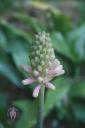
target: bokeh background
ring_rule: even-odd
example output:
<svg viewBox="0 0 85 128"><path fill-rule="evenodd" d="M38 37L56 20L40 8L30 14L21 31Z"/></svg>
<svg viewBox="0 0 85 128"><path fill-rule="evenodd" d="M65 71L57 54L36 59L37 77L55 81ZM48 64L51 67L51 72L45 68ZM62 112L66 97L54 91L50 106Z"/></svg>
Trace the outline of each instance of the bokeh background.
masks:
<svg viewBox="0 0 85 128"><path fill-rule="evenodd" d="M23 71L20 66L21 64L30 65L29 60L29 48L35 34L40 31L44 31L49 32L51 37L56 56L61 62L64 66L65 71L65 75L58 77L52 81L56 87L56 91L50 91L46 90L45 101L45 111L44 128L85 128L85 1L83 0L4 0L0 0L0 128L35 128L36 120L37 116L36 111L37 113L37 99L32 98L32 92L35 85L27 86L23 86L21 82L22 79L26 78L29 75ZM8 115L9 115L8 111L11 106L18 108L17 117L15 121L11 121Z"/></svg>

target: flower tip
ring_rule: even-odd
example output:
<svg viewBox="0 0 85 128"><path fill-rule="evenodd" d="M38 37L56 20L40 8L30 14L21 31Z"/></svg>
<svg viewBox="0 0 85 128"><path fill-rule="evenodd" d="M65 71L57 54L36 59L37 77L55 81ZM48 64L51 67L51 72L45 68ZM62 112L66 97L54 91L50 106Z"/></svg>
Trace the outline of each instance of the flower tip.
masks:
<svg viewBox="0 0 85 128"><path fill-rule="evenodd" d="M27 84L26 80L22 80L22 84L25 85Z"/></svg>
<svg viewBox="0 0 85 128"><path fill-rule="evenodd" d="M50 90L55 90L55 86L51 83L49 82L45 84L47 88L52 89Z"/></svg>
<svg viewBox="0 0 85 128"><path fill-rule="evenodd" d="M34 90L32 96L35 98L37 98L40 90L40 85L37 85Z"/></svg>
<svg viewBox="0 0 85 128"><path fill-rule="evenodd" d="M55 86L51 86L53 87L50 89L55 90Z"/></svg>
<svg viewBox="0 0 85 128"><path fill-rule="evenodd" d="M31 84L35 82L35 79L31 78L26 78L28 79L22 80L22 84L24 85Z"/></svg>
<svg viewBox="0 0 85 128"><path fill-rule="evenodd" d="M37 93L33 93L32 97L33 96L35 98L39 97L38 96L38 94Z"/></svg>

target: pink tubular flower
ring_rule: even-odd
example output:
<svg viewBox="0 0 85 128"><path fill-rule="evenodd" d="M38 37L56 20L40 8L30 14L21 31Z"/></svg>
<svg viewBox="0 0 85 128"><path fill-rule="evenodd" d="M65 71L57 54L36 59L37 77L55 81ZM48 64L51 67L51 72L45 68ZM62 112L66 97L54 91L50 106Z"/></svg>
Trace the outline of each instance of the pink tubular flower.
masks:
<svg viewBox="0 0 85 128"><path fill-rule="evenodd" d="M48 33L43 32L39 32L37 36L36 34L35 42L32 46L30 50L30 57L31 67L22 65L21 67L27 72L31 74L33 76L30 78L28 78L22 81L23 84L25 85L35 83L39 84L35 87L35 88L33 92L33 97L37 97L39 93L41 86L43 85L48 88L54 90L55 88L55 86L50 82L54 77L64 74L65 71L63 70L63 66L61 65L59 60L55 58L54 50L53 49L51 44L51 40Z"/></svg>
<svg viewBox="0 0 85 128"><path fill-rule="evenodd" d="M40 90L40 85L37 85L34 90L33 93L33 97L35 97L35 99L38 95Z"/></svg>
<svg viewBox="0 0 85 128"><path fill-rule="evenodd" d="M34 83L36 80L32 78L28 78L24 80L22 80L22 83L25 85Z"/></svg>

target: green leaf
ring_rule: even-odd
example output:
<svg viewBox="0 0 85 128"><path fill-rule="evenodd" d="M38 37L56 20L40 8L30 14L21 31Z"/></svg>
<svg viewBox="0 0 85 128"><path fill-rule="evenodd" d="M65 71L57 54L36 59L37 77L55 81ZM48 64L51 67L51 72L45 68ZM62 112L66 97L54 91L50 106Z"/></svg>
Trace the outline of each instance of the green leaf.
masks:
<svg viewBox="0 0 85 128"><path fill-rule="evenodd" d="M80 97L85 98L85 81L80 81L82 82L74 83L70 90L70 93L69 93L72 98L76 98Z"/></svg>
<svg viewBox="0 0 85 128"><path fill-rule="evenodd" d="M0 47L1 47L6 50L7 49L8 49L6 36L5 36L4 32L0 31Z"/></svg>
<svg viewBox="0 0 85 128"><path fill-rule="evenodd" d="M29 43L24 40L23 40L19 38L15 38L17 37L13 38L10 40L10 46L9 46L11 51L10 51L12 55L13 59L15 63L18 68L20 67L20 65L24 64L25 65L29 65Z"/></svg>
<svg viewBox="0 0 85 128"><path fill-rule="evenodd" d="M85 105L78 104L74 104L76 105L73 105L73 109L76 119L79 121L85 122Z"/></svg>
<svg viewBox="0 0 85 128"><path fill-rule="evenodd" d="M0 92L0 122L3 122L1 123L6 124L7 116L6 117L7 112L7 108L8 102L7 104L8 100L8 95L5 93ZM0 127L1 128L5 128L4 127L3 125L0 124ZM3 126L3 127L1 127L2 126Z"/></svg>
<svg viewBox="0 0 85 128"><path fill-rule="evenodd" d="M54 31L51 35L53 43L53 46L56 52L58 52L64 55L72 60L73 60L73 58L71 54L71 52L69 46L65 40L61 33L55 32Z"/></svg>
<svg viewBox="0 0 85 128"><path fill-rule="evenodd" d="M0 128L6 128L4 126L0 121Z"/></svg>
<svg viewBox="0 0 85 128"><path fill-rule="evenodd" d="M21 116L18 122L16 123L15 128L32 128L33 126L36 122L36 118L37 116L36 117L37 107L37 102L35 101L16 101L14 104L22 111Z"/></svg>
<svg viewBox="0 0 85 128"><path fill-rule="evenodd" d="M12 82L14 82L12 83L18 86L19 86L23 85L21 83L21 79L18 73L15 69L14 67L9 60L9 58L5 52L6 51L4 51L0 49L0 73L6 77Z"/></svg>
<svg viewBox="0 0 85 128"><path fill-rule="evenodd" d="M81 26L81 28L78 28L80 29L75 31L80 31L78 35L78 37L76 45L76 49L75 49L78 55L79 59L80 60L84 60L85 62L85 25Z"/></svg>
<svg viewBox="0 0 85 128"><path fill-rule="evenodd" d="M0 91L0 109L6 107L7 103L7 95L5 93L1 93Z"/></svg>
<svg viewBox="0 0 85 128"><path fill-rule="evenodd" d="M25 76L23 77L27 77L29 74L24 71L21 67L21 65L25 65L30 66L29 55L29 42L28 42L25 40L20 38L14 37L10 39L9 38L9 42L10 46L9 44L10 52L12 56L13 61L16 66L18 70L19 71L21 71L19 72Z"/></svg>
<svg viewBox="0 0 85 128"><path fill-rule="evenodd" d="M14 66L12 66L7 63L5 63L1 62L0 65L0 73L6 77L14 84L18 86L19 86L23 85L21 84L21 80L18 74L13 67Z"/></svg>
<svg viewBox="0 0 85 128"><path fill-rule="evenodd" d="M2 1L0 0L0 13L2 13L6 12L10 9L11 9L12 4L12 0L4 0Z"/></svg>
<svg viewBox="0 0 85 128"><path fill-rule="evenodd" d="M65 15L60 11L55 10L57 9L51 8L49 10L53 24L54 24L54 28L53 29L58 31L62 33L64 35L65 35L71 30L72 26L72 24L70 18Z"/></svg>
<svg viewBox="0 0 85 128"><path fill-rule="evenodd" d="M33 31L34 29L36 32L41 31L43 30L41 29L44 29L42 25L40 25L39 21L37 19L27 15L19 13L15 13L14 15L14 19L15 18L29 27L31 27Z"/></svg>
<svg viewBox="0 0 85 128"><path fill-rule="evenodd" d="M72 53L75 58L75 59L77 62L84 61L85 61L85 35L84 37L85 29L85 24L83 24L83 25L69 33L68 40L70 47Z"/></svg>
<svg viewBox="0 0 85 128"><path fill-rule="evenodd" d="M6 31L7 36L10 37L12 36L10 35L14 36L12 35L18 36L22 38L23 38L29 42L33 41L32 40L31 36L30 36L25 32L23 30L19 29L16 27L10 24L6 21L2 19L0 21L0 26L5 33Z"/></svg>
<svg viewBox="0 0 85 128"><path fill-rule="evenodd" d="M46 114L55 106L60 103L63 98L67 95L68 95L68 94L70 87L71 84L69 79L67 78L62 78L64 77L55 79L55 81L53 81L54 85L56 86L56 90L54 91L49 91L48 89L47 96L45 105L46 109Z"/></svg>
<svg viewBox="0 0 85 128"><path fill-rule="evenodd" d="M36 1L38 2L34 1L36 2L31 2L31 6L37 9L36 10L38 9L41 10L45 12L45 17L46 15L45 19L48 19L46 21L46 25L44 26L48 27L48 30L50 31L49 27L50 28L52 28L50 29L54 31L58 31L64 34L65 35L70 29L71 31L72 25L70 18L65 15L58 9L57 9L50 5L43 2Z"/></svg>

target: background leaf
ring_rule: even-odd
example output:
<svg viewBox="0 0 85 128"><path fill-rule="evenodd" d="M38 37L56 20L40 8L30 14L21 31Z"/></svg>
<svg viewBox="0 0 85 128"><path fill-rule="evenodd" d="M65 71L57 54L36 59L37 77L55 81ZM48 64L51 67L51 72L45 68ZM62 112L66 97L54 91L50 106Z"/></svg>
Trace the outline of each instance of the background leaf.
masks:
<svg viewBox="0 0 85 128"><path fill-rule="evenodd" d="M68 80L64 78L58 78L53 82L56 87L56 90L54 91L48 91L46 101L46 105L45 103L46 107L46 113L47 113L51 110L52 110L54 106L55 106L61 102L62 102L63 98L67 95L68 95L70 87L70 82L68 78Z"/></svg>
<svg viewBox="0 0 85 128"><path fill-rule="evenodd" d="M75 82L71 88L70 92L70 96L73 98L75 98L80 97L85 98L85 81L81 81L81 82L76 83Z"/></svg>
<svg viewBox="0 0 85 128"><path fill-rule="evenodd" d="M35 102L27 101L16 101L14 104L22 111L21 115L20 120L16 123L15 128L24 128L22 127L27 128L29 127L30 128L35 124L36 120L36 113L37 109L36 111L37 107L36 109L37 105L36 100Z"/></svg>

